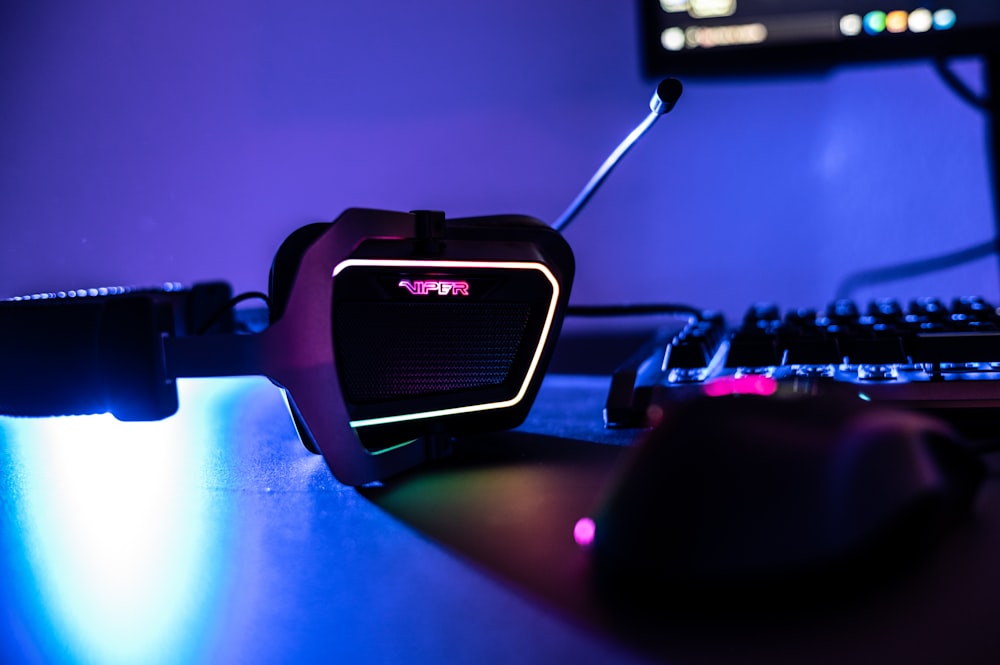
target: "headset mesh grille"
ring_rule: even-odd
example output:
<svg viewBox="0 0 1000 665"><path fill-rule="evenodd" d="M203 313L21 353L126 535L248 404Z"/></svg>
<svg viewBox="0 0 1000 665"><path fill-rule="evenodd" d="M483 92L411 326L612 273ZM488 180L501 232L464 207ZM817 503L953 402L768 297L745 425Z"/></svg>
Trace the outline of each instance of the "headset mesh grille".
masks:
<svg viewBox="0 0 1000 665"><path fill-rule="evenodd" d="M529 303L485 302L457 302L433 303L341 302L336 305L334 317L334 338L337 351L338 369L346 399L354 403L367 403L500 385L506 381L524 336L532 307Z"/></svg>

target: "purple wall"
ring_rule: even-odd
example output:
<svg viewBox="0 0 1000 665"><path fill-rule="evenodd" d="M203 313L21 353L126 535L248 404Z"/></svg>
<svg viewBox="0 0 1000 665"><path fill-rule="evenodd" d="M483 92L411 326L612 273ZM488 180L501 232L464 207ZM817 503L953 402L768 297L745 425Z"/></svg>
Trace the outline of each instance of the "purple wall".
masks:
<svg viewBox="0 0 1000 665"><path fill-rule="evenodd" d="M634 3L621 0L463 2L197 2L179 1L68 6L57 12L34 3L0 9L0 114L0 295L110 284L227 278L238 291L265 288L270 258L284 236L304 222L333 219L344 207L439 208L453 215L517 211L553 220L605 156L645 113L651 85L639 76ZM846 70L824 78L774 82L688 82L683 100L630 155L567 233L579 262L575 302L674 300L739 312L752 300L770 297L786 305L818 305L830 298L839 280L852 270L938 254L988 240L993 233L982 117L946 90L928 64ZM978 293L997 298L996 262L987 258L960 269L859 293L903 296ZM977 84L980 66L970 60L959 71Z"/></svg>

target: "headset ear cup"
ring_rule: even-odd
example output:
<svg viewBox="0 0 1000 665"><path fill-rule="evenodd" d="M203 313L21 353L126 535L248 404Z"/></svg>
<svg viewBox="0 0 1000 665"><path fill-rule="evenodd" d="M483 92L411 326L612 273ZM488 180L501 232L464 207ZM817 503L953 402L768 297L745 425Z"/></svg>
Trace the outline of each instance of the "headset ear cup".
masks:
<svg viewBox="0 0 1000 665"><path fill-rule="evenodd" d="M312 223L296 230L283 241L272 262L269 279L269 296L271 300L271 315L272 321L280 318L283 314L288 301L301 260L306 250L330 227L331 223Z"/></svg>

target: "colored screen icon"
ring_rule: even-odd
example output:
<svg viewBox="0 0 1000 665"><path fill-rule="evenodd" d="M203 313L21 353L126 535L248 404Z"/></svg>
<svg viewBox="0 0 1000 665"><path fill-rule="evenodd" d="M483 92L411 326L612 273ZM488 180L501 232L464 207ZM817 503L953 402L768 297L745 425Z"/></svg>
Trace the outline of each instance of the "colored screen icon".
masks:
<svg viewBox="0 0 1000 665"><path fill-rule="evenodd" d="M901 33L906 32L908 23L908 13L905 11L892 11L887 14L885 20L885 27L888 32L893 33Z"/></svg>
<svg viewBox="0 0 1000 665"><path fill-rule="evenodd" d="M846 37L854 37L859 35L863 30L863 20L861 16L857 14L849 14L842 17L839 23L841 34Z"/></svg>
<svg viewBox="0 0 1000 665"><path fill-rule="evenodd" d="M934 12L933 17L933 25L936 30L947 30L951 28L955 25L957 18L955 12L950 9L941 9Z"/></svg>
<svg viewBox="0 0 1000 665"><path fill-rule="evenodd" d="M864 28L865 32L871 35L879 34L885 31L886 27L886 22L887 16L885 12L879 11L874 11L867 13L864 17Z"/></svg>
<svg viewBox="0 0 1000 665"><path fill-rule="evenodd" d="M926 9L917 9L910 13L908 21L908 26L910 31L916 33L923 33L929 31L933 25L933 16L930 10Z"/></svg>

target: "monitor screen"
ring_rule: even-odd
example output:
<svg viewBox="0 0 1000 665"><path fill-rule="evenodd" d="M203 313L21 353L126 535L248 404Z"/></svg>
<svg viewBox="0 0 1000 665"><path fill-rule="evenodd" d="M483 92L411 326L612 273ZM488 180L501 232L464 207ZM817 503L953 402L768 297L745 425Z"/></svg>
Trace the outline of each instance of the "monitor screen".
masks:
<svg viewBox="0 0 1000 665"><path fill-rule="evenodd" d="M890 0L886 3L875 0L640 0L645 73L649 76L678 75L733 75L820 71L842 64L897 59L907 59L982 53L1000 50L1000 0Z"/></svg>

